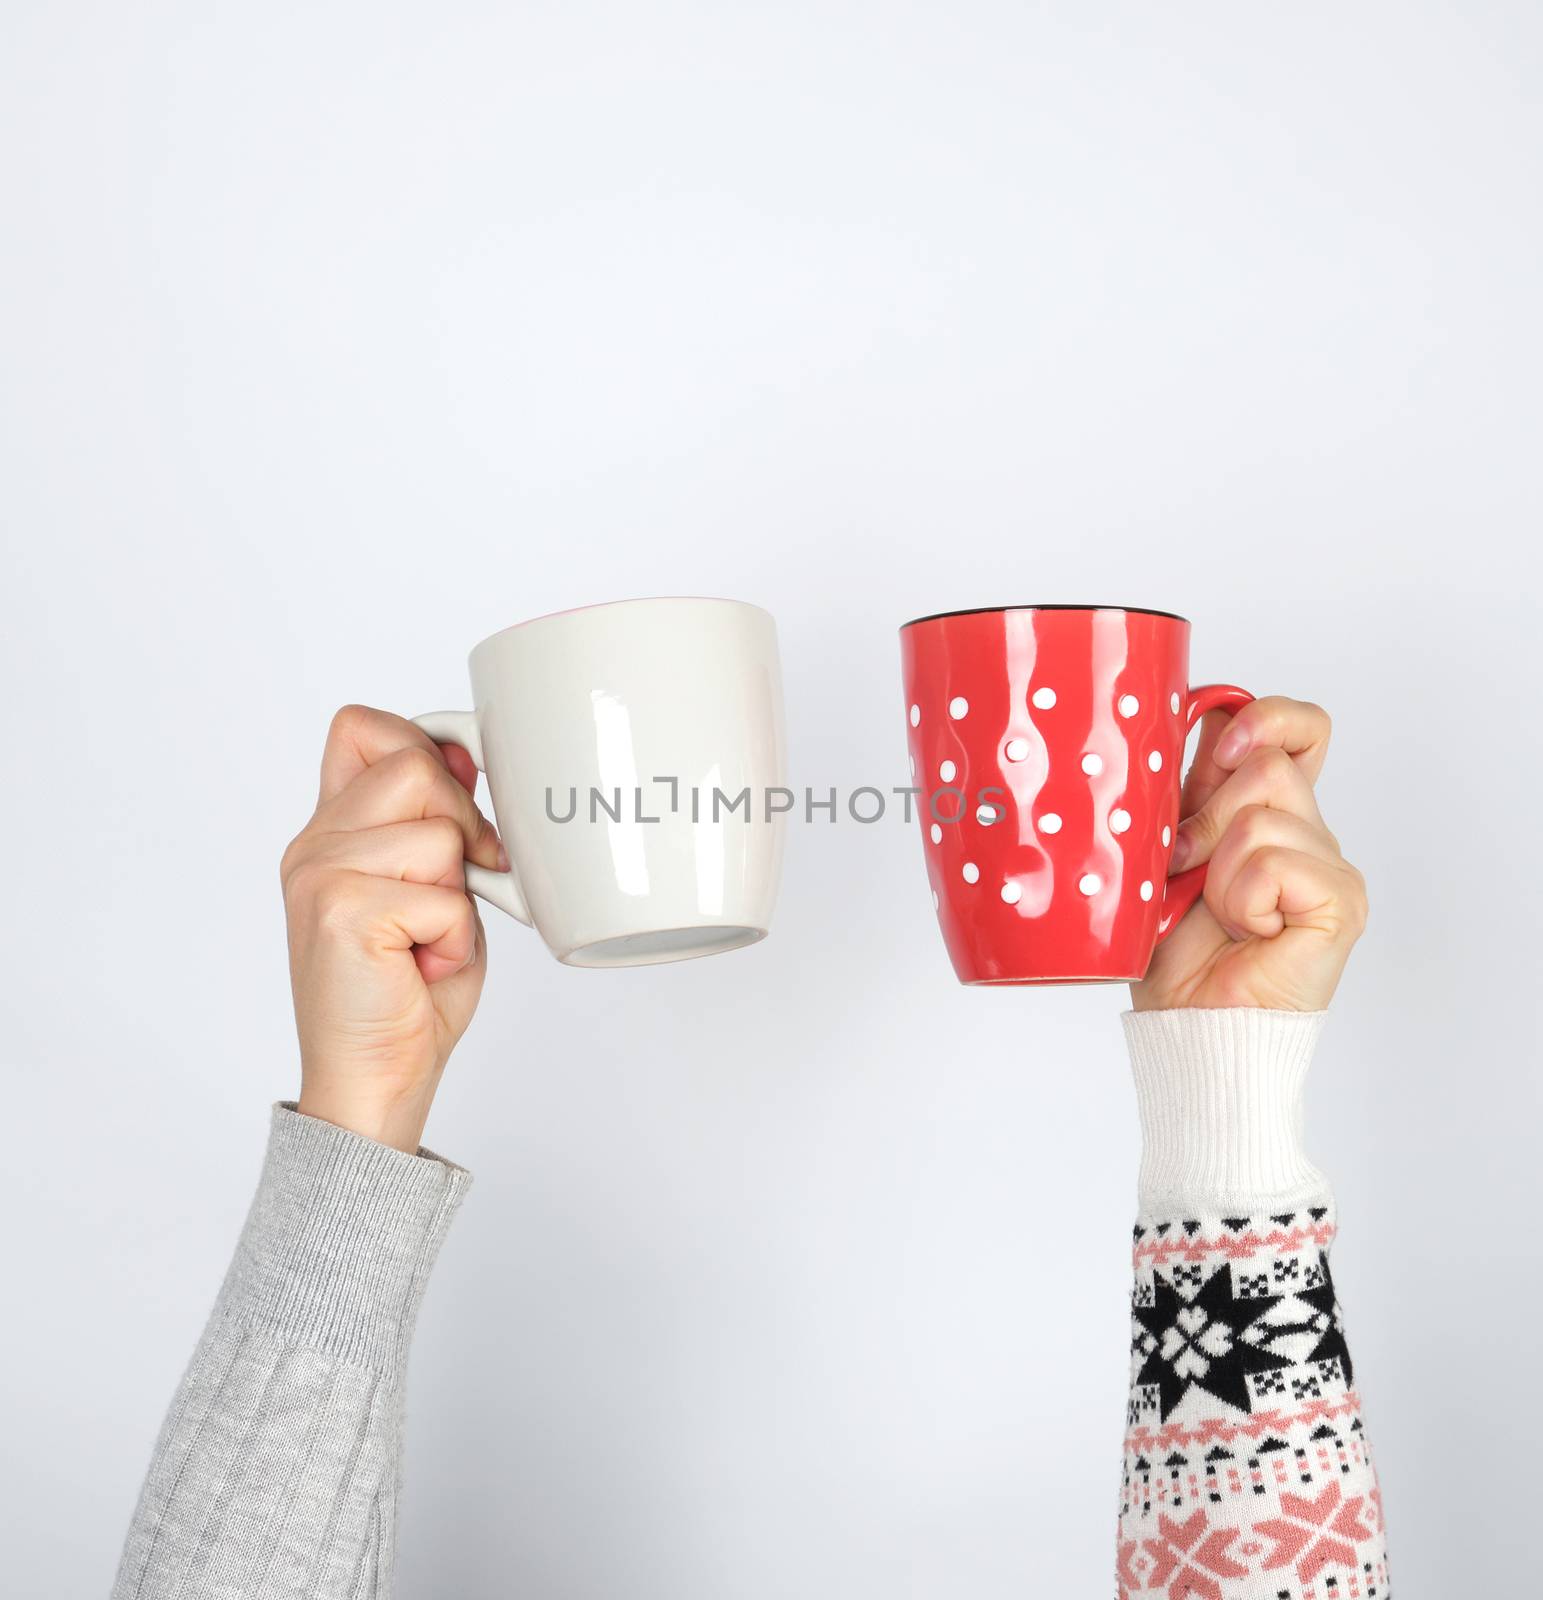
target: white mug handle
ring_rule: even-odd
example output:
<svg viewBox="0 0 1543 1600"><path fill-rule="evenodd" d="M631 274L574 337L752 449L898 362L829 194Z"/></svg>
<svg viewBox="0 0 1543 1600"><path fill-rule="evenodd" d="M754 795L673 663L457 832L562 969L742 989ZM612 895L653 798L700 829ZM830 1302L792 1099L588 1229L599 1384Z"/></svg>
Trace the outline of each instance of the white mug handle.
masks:
<svg viewBox="0 0 1543 1600"><path fill-rule="evenodd" d="M499 872L468 861L464 863L466 889L527 926L534 926L523 892L513 871ZM486 773L481 740L475 713L459 711L440 711L417 716L411 720L436 743L453 744L465 749L479 772Z"/></svg>

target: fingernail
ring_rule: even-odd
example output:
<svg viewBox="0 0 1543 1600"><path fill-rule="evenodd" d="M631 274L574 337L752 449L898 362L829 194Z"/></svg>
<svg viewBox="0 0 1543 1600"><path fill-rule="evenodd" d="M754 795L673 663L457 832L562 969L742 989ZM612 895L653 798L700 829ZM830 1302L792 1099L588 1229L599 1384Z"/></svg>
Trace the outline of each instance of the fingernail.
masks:
<svg viewBox="0 0 1543 1600"><path fill-rule="evenodd" d="M507 872L510 870L510 859L506 850L501 841L498 847L498 866L500 871Z"/></svg>
<svg viewBox="0 0 1543 1600"><path fill-rule="evenodd" d="M1170 862L1170 871L1176 872L1182 870L1194 852L1194 844L1192 834L1185 824L1181 824L1175 836Z"/></svg>
<svg viewBox="0 0 1543 1600"><path fill-rule="evenodd" d="M1220 765L1231 768L1240 760L1247 751L1249 742L1246 730L1234 727L1224 732L1218 741L1213 753L1215 761Z"/></svg>

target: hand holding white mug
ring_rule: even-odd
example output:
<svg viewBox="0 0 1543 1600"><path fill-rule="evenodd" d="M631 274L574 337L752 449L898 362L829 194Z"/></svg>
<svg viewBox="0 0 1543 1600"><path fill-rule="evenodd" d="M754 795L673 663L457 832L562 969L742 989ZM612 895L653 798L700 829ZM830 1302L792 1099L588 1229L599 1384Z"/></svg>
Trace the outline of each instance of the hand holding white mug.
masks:
<svg viewBox="0 0 1543 1600"><path fill-rule="evenodd" d="M485 973L485 942L477 911L464 889L463 859L492 869L506 866L497 834L471 798L476 774L464 750L440 747L404 718L360 705L339 710L327 734L317 811L284 853L281 868L302 1073L299 1110L409 1152L416 1151L443 1067L475 1012Z"/></svg>
<svg viewBox="0 0 1543 1600"><path fill-rule="evenodd" d="M1202 898L1157 949L1144 980L1131 986L1135 1009L1259 1007L1284 1010L1317 1010L1327 1006L1368 914L1365 884L1360 872L1344 859L1318 808L1313 786L1322 768L1330 737L1330 718L1320 706L1279 697L1255 700L1230 717L1219 713L1206 718L1183 793L1182 814L1170 870L1176 872L1210 862Z"/></svg>

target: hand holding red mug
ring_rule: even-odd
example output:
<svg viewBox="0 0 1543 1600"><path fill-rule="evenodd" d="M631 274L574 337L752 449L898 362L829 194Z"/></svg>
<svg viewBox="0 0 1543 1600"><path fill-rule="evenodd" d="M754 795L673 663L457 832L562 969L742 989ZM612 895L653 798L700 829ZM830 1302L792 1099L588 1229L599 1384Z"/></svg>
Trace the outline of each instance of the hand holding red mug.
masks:
<svg viewBox="0 0 1543 1600"><path fill-rule="evenodd" d="M1181 815L1170 871L1176 872L1209 863L1202 897L1157 948L1144 979L1131 987L1136 1010L1182 1007L1317 1010L1327 1005L1368 913L1362 874L1344 859L1317 806L1313 786L1322 768L1330 737L1330 718L1319 706L1280 697L1252 701L1232 716L1214 712L1203 720L1196 756L1183 788Z"/></svg>

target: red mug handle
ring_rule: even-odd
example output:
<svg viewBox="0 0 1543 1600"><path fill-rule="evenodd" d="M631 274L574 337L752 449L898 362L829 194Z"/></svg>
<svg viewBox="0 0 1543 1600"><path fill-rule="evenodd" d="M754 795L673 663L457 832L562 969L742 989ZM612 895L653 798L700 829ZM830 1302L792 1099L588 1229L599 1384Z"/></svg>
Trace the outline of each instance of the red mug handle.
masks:
<svg viewBox="0 0 1543 1600"><path fill-rule="evenodd" d="M1203 864L1169 877L1166 881L1156 940L1160 943L1174 928L1203 892L1208 864ZM1199 721L1209 711L1220 709L1235 713L1256 697L1236 685L1214 684L1191 688L1186 696L1185 739Z"/></svg>

